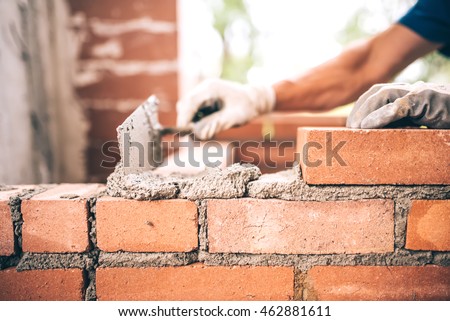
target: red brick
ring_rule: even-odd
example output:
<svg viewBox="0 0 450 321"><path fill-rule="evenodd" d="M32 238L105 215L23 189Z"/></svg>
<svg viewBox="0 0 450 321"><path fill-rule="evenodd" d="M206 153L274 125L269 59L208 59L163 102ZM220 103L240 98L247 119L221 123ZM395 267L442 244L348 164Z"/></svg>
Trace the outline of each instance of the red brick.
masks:
<svg viewBox="0 0 450 321"><path fill-rule="evenodd" d="M90 33L85 42L83 42L80 57L82 59L87 59L110 58L118 60L136 60L143 61L166 60L177 60L177 32L167 33L150 33L142 31L125 32L117 36L111 37L96 36L95 34ZM116 56L110 56L97 53L99 48L110 41L114 41L121 47L121 53Z"/></svg>
<svg viewBox="0 0 450 321"><path fill-rule="evenodd" d="M406 248L414 250L425 250L446 251L450 251L450 200L414 200L413 199L408 217L406 240Z"/></svg>
<svg viewBox="0 0 450 321"><path fill-rule="evenodd" d="M327 202L270 200L252 199L207 200L209 251L215 253L223 252L254 253L305 254L313 253L317 254L334 253L372 253L392 252L394 245L393 201L386 200L331 201Z"/></svg>
<svg viewBox="0 0 450 321"><path fill-rule="evenodd" d="M408 185L421 184L450 184L450 172L448 168L450 164L450 130L402 129L386 129L366 130L352 129L298 128L298 152L302 153L306 143L310 143L308 158L309 162L322 162L316 166L306 166L304 156L300 157L302 171L304 180L310 184L404 184ZM331 139L328 144L334 149L341 142L345 142L338 153L347 166L343 166L335 159L331 159L331 164L327 164L326 157L327 153L326 142L327 133L331 133Z"/></svg>
<svg viewBox="0 0 450 321"><path fill-rule="evenodd" d="M0 256L8 256L14 253L14 231L11 216L10 209L7 201L2 200L0 203Z"/></svg>
<svg viewBox="0 0 450 321"><path fill-rule="evenodd" d="M293 281L294 277L293 268L289 267L236 266L232 267L216 266L205 266L196 264L188 266L152 268L102 268L97 270L96 280L97 288L97 295L100 300L228 300L290 300L293 296Z"/></svg>
<svg viewBox="0 0 450 321"><path fill-rule="evenodd" d="M9 199L12 191L4 191L0 193L0 256L8 256L14 253L14 231L13 226L9 204Z"/></svg>
<svg viewBox="0 0 450 321"><path fill-rule="evenodd" d="M128 76L118 76L106 71L104 71L99 81L85 86L79 86L76 91L81 98L100 99L139 99L143 100L147 99L150 94L154 94L160 97L169 97L164 100L177 100L177 73L171 72L159 75L154 75L140 74Z"/></svg>
<svg viewBox="0 0 450 321"><path fill-rule="evenodd" d="M69 3L72 13L81 12L90 17L109 19L129 19L143 17L150 17L155 20L176 21L176 0L129 0L125 1L121 0L98 0L94 1L90 0L69 0Z"/></svg>
<svg viewBox="0 0 450 321"><path fill-rule="evenodd" d="M22 232L22 243L23 251L28 252L82 252L88 249L88 210L86 197L93 195L100 191L101 186L96 184L63 184L37 195L28 200L23 200L21 207L24 222Z"/></svg>
<svg viewBox="0 0 450 321"><path fill-rule="evenodd" d="M97 238L98 247L104 251L113 252L120 250L138 252L188 252L197 248L198 244L197 229L198 231L197 210L195 203L185 200L142 201L130 200L119 198L106 197L98 199L96 204Z"/></svg>
<svg viewBox="0 0 450 321"><path fill-rule="evenodd" d="M74 301L83 299L83 288L84 284L82 270L78 269L74 269L36 270L17 272L13 267L5 270L0 271L0 300L9 301L20 301L24 300L29 301Z"/></svg>
<svg viewBox="0 0 450 321"><path fill-rule="evenodd" d="M326 301L343 300L402 300L406 301L413 300L450 300L450 267L431 266L318 266L313 268L308 272L305 284L304 295L304 299L309 300L322 300Z"/></svg>
<svg viewBox="0 0 450 321"><path fill-rule="evenodd" d="M23 185L21 186L11 186L11 190L0 191L0 256L8 256L14 254L14 229L11 214L9 203L10 197L14 197L16 196L25 190L34 188L36 186L28 185Z"/></svg>

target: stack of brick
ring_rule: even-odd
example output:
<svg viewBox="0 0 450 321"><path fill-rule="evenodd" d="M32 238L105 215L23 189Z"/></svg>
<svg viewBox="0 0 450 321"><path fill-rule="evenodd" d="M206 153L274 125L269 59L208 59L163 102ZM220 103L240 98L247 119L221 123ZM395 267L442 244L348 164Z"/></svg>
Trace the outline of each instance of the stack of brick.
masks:
<svg viewBox="0 0 450 321"><path fill-rule="evenodd" d="M299 152L309 149L306 157L301 157L303 179L294 176L296 172L264 175L248 184L245 197L230 199L176 199L141 201L106 196L102 185L21 186L0 192L0 299L5 300L437 300L450 300L450 194L449 151L450 131L360 130L335 130L306 128L299 130ZM331 151L337 152L341 141L343 146L326 165ZM322 161L311 167L304 162ZM344 166L336 158L341 156Z"/></svg>

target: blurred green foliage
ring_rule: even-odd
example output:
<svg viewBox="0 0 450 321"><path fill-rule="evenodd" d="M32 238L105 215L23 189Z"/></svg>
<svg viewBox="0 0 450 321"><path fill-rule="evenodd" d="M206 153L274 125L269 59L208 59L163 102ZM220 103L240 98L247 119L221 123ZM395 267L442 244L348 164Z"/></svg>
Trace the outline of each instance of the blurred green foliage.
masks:
<svg viewBox="0 0 450 321"><path fill-rule="evenodd" d="M223 45L222 69L221 78L243 83L247 83L247 73L250 68L255 65L257 58L255 47L255 40L257 36L257 31L253 24L244 0L220 0L216 1L207 1L211 4L214 20L214 27L218 32L222 39ZM234 33L241 31L240 37L245 37L247 42L248 50L247 54L243 55L239 55L233 54L231 47L237 35ZM235 23L239 24L238 28L232 28Z"/></svg>

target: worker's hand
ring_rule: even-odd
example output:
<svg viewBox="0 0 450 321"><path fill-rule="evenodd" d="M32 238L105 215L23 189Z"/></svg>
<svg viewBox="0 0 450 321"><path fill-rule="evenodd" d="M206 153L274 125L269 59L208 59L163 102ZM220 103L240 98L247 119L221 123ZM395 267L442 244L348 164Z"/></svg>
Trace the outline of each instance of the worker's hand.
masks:
<svg viewBox="0 0 450 321"><path fill-rule="evenodd" d="M262 114L267 113L273 110L275 103L275 94L273 88L268 86L244 85L228 81L217 79L210 79L202 82L196 87L185 97L177 103L177 111L178 115L177 122L178 127L192 126L194 134L201 139L209 139L219 132L232 127L242 125ZM203 118L196 123L192 123L193 117L200 108L213 105L217 102L221 110Z"/></svg>
<svg viewBox="0 0 450 321"><path fill-rule="evenodd" d="M414 84L381 84L375 85L358 99L347 120L347 127L354 128L363 128L368 129L385 127L389 124L401 119L406 119L419 126L423 125L432 128L450 128L450 85L441 85L419 82Z"/></svg>

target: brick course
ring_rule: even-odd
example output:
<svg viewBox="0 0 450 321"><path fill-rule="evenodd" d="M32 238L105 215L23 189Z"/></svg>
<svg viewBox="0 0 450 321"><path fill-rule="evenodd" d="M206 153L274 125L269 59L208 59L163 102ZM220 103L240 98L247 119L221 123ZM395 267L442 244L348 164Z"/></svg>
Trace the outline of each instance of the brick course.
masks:
<svg viewBox="0 0 450 321"><path fill-rule="evenodd" d="M310 300L324 300L328 301L339 300L450 300L450 267L430 266L329 266L318 266L312 268L307 274L303 299Z"/></svg>
<svg viewBox="0 0 450 321"><path fill-rule="evenodd" d="M19 272L12 268L0 271L0 300L16 301L27 300L37 300L41 301L48 300L52 301L57 300L68 301L83 300L83 295L84 283L82 270L78 269L72 269L36 270Z"/></svg>
<svg viewBox="0 0 450 321"><path fill-rule="evenodd" d="M297 152L301 154L300 160L303 178L309 184L360 184L364 185L387 184L403 184L407 185L426 184L450 184L450 172L448 168L450 164L450 130L400 129L379 129L375 130L311 128L305 127L298 129Z"/></svg>
<svg viewBox="0 0 450 321"><path fill-rule="evenodd" d="M233 199L231 200L209 200L207 204L209 248L210 252L267 253L296 254L349 253L380 253L393 251L394 241L393 202L388 200L374 200L319 202L271 200L245 199Z"/></svg>
<svg viewBox="0 0 450 321"><path fill-rule="evenodd" d="M199 264L189 266L149 268L103 268L97 270L97 295L100 300L236 300L288 300L293 298L293 283L294 275L292 267L261 267L239 266L232 267L214 266L206 266Z"/></svg>

